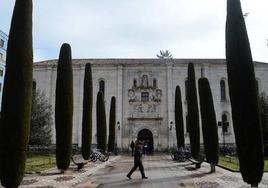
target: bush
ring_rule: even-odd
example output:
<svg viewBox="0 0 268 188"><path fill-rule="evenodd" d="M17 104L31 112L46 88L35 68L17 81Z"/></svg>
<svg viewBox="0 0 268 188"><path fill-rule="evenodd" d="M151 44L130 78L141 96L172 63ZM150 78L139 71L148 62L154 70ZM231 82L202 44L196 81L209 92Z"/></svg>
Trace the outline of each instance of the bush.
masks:
<svg viewBox="0 0 268 188"><path fill-rule="evenodd" d="M109 125L109 134L108 147L108 151L110 152L114 152L115 142L115 132L116 116L116 102L115 97L112 97L111 100L110 112Z"/></svg>
<svg viewBox="0 0 268 188"><path fill-rule="evenodd" d="M211 90L209 83L207 79L208 78L200 78L198 81L199 91L200 107L202 123L202 128L204 144L205 153L207 162L211 163L213 165L217 164L219 159L218 155L219 151L218 136L218 130L215 111L214 106Z"/></svg>
<svg viewBox="0 0 268 188"><path fill-rule="evenodd" d="M71 48L69 44L63 44L61 48L59 58L57 70L56 90L55 111L56 140L56 155L57 167L61 170L65 170L69 167L71 154L72 154L72 137L73 115L73 84L72 65Z"/></svg>
<svg viewBox="0 0 268 188"><path fill-rule="evenodd" d="M92 132L92 112L93 96L92 79L92 75L91 66L88 62L86 65L85 71L84 82L84 87L83 106L83 110L82 129L82 155L85 160L88 160L90 155L91 150Z"/></svg>
<svg viewBox="0 0 268 188"><path fill-rule="evenodd" d="M29 135L31 118L32 88L33 67L32 32L32 0L23 0L25 1L16 0L15 4L10 28L6 62L6 72L4 82L2 102L0 136L0 145L1 159L0 168L2 173L0 174L1 178L1 184L5 187L18 187L23 178L25 167L26 155Z"/></svg>
<svg viewBox="0 0 268 188"><path fill-rule="evenodd" d="M188 65L188 81L187 96L188 118L187 124L188 124L190 140L191 152L193 158L198 159L199 159L200 155L199 156L200 150L200 137L199 118L199 114L197 98L196 86L195 73L194 66L191 62Z"/></svg>
<svg viewBox="0 0 268 188"><path fill-rule="evenodd" d="M97 95L96 116L97 114L97 148L103 150L101 151L106 151L106 141L107 137L106 118L105 108L103 94L100 90Z"/></svg>
<svg viewBox="0 0 268 188"><path fill-rule="evenodd" d="M177 146L178 148L183 147L183 148L185 147L184 132L183 115L183 111L181 98L181 94L180 87L178 86L176 87L175 98L175 122L176 130Z"/></svg>
<svg viewBox="0 0 268 188"><path fill-rule="evenodd" d="M51 127L53 123L52 116L52 105L51 105L43 92L41 94L40 90L38 90L33 94L32 107L31 125L29 143L31 145L45 146L49 146L51 143L51 131L52 131Z"/></svg>
<svg viewBox="0 0 268 188"><path fill-rule="evenodd" d="M226 41L226 52L227 68L229 88L230 98L231 102L233 123L237 147L238 159L239 157L240 170L244 181L256 187L262 178L264 166L263 151L263 145L260 121L260 115L256 81L250 46L245 23L240 2L239 0L227 0Z"/></svg>

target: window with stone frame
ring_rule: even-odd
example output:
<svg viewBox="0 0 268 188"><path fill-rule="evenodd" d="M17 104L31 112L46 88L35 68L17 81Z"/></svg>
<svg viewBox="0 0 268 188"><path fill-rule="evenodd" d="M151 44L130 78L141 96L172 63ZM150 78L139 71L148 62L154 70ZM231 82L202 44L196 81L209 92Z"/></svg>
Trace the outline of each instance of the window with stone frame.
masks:
<svg viewBox="0 0 268 188"><path fill-rule="evenodd" d="M3 55L4 54L0 53L0 60L3 60Z"/></svg>
<svg viewBox="0 0 268 188"><path fill-rule="evenodd" d="M144 102L148 102L149 100L149 92L141 92L141 101Z"/></svg>
<svg viewBox="0 0 268 188"><path fill-rule="evenodd" d="M221 97L221 101L226 101L226 89L225 82L226 81L222 80L220 82L220 87Z"/></svg>
<svg viewBox="0 0 268 188"><path fill-rule="evenodd" d="M36 90L37 84L35 80L33 80L32 83L32 91L34 95L36 92Z"/></svg>
<svg viewBox="0 0 268 188"><path fill-rule="evenodd" d="M2 69L0 69L0 77L3 77L4 73L4 70Z"/></svg>
<svg viewBox="0 0 268 188"><path fill-rule="evenodd" d="M4 47L5 41L2 39L0 39L0 46L1 48Z"/></svg>
<svg viewBox="0 0 268 188"><path fill-rule="evenodd" d="M137 87L137 80L135 78L133 81L133 87Z"/></svg>
<svg viewBox="0 0 268 188"><path fill-rule="evenodd" d="M105 81L104 80L100 80L99 85L99 92L100 90L103 94L104 97L105 91Z"/></svg>
<svg viewBox="0 0 268 188"><path fill-rule="evenodd" d="M187 93L188 84L188 80L189 79L185 80L185 98L186 102L187 100L188 91Z"/></svg>
<svg viewBox="0 0 268 188"><path fill-rule="evenodd" d="M157 87L157 80L155 79L153 79L153 87Z"/></svg>
<svg viewBox="0 0 268 188"><path fill-rule="evenodd" d="M229 131L229 122L227 120L227 116L228 115L224 114L222 116L222 132L224 133L228 133Z"/></svg>

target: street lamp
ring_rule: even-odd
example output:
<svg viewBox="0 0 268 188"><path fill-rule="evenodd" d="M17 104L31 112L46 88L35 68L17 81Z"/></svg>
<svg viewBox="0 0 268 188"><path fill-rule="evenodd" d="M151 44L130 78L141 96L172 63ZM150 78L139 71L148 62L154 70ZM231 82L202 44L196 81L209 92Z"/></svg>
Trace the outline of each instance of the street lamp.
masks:
<svg viewBox="0 0 268 188"><path fill-rule="evenodd" d="M172 129L173 122L171 120L169 128L170 132Z"/></svg>
<svg viewBox="0 0 268 188"><path fill-rule="evenodd" d="M120 129L120 123L121 122L117 121L117 127L119 131Z"/></svg>

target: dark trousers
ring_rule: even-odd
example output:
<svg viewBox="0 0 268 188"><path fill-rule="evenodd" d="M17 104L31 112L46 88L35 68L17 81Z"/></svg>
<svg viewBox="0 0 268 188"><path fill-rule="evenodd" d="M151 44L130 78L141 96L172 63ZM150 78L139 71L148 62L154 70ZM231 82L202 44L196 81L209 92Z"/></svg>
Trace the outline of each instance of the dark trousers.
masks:
<svg viewBox="0 0 268 188"><path fill-rule="evenodd" d="M140 171L140 172L143 178L144 176L145 178L144 169L142 162L136 162L131 170L127 175L129 178L131 176L133 172L137 169L138 166Z"/></svg>

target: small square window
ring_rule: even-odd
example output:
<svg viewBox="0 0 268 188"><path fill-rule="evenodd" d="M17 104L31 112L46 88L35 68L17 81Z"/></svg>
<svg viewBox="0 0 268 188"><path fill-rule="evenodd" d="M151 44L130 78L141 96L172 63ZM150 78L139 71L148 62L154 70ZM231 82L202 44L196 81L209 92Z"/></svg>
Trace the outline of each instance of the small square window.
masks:
<svg viewBox="0 0 268 188"><path fill-rule="evenodd" d="M144 102L148 102L149 100L149 93L147 92L142 92L141 95L141 101Z"/></svg>
<svg viewBox="0 0 268 188"><path fill-rule="evenodd" d="M2 39L0 39L0 47L4 47L4 45L5 41Z"/></svg>

